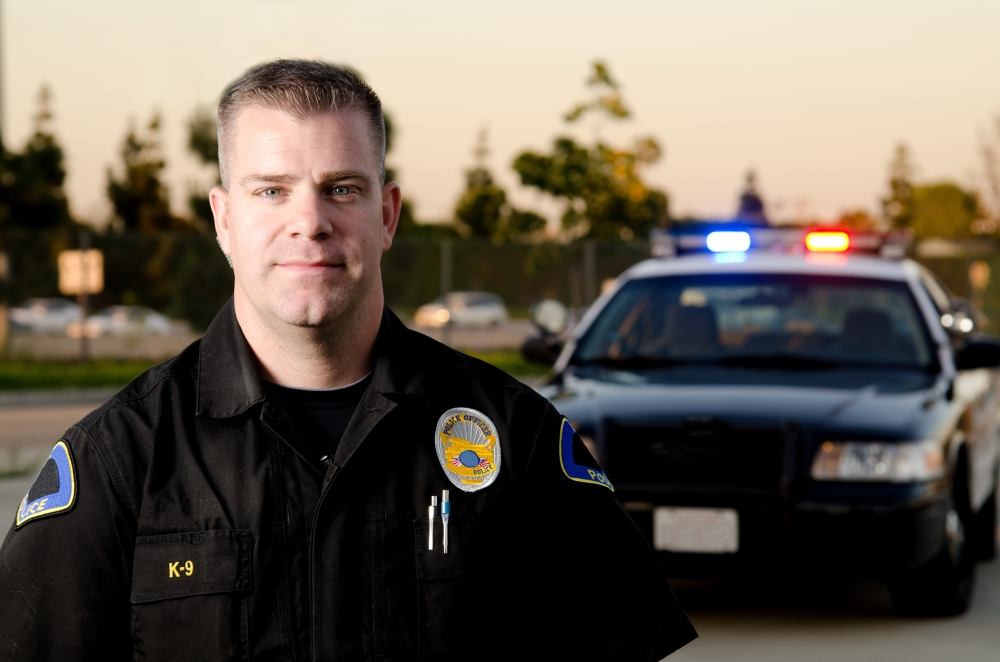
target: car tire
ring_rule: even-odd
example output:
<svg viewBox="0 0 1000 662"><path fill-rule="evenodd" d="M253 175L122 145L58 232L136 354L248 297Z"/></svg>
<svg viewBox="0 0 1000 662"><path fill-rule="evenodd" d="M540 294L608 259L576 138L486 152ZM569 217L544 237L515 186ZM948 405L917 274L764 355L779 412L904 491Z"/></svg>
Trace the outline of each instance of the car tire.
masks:
<svg viewBox="0 0 1000 662"><path fill-rule="evenodd" d="M925 617L943 617L959 615L967 610L971 602L975 580L975 563L973 558L972 523L971 512L964 505L965 501L961 498L951 500L945 520L944 546L929 562L907 571L888 583L894 609L900 615Z"/></svg>
<svg viewBox="0 0 1000 662"><path fill-rule="evenodd" d="M986 561L993 560L997 554L997 495L998 489L995 482L992 491L977 513L973 516L973 523L974 535L973 539L974 549L972 550L973 558L978 561Z"/></svg>

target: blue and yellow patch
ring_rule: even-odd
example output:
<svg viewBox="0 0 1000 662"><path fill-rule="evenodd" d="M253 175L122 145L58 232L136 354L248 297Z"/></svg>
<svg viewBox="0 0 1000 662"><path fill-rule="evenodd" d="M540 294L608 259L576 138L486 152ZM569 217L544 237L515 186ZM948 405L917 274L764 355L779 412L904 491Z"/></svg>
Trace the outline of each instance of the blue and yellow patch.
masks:
<svg viewBox="0 0 1000 662"><path fill-rule="evenodd" d="M68 511L75 505L77 493L77 485L75 469L70 450L65 441L60 440L55 446L26 495L22 500L16 516L15 528L19 528L26 523L35 519Z"/></svg>
<svg viewBox="0 0 1000 662"><path fill-rule="evenodd" d="M607 488L613 492L614 488L611 482L603 471L597 468L581 465L576 462L574 454L574 445L575 431L568 421L564 418L562 422L560 436L560 461L564 473L570 480L599 485ZM576 442L581 448L581 455L583 446L582 442Z"/></svg>

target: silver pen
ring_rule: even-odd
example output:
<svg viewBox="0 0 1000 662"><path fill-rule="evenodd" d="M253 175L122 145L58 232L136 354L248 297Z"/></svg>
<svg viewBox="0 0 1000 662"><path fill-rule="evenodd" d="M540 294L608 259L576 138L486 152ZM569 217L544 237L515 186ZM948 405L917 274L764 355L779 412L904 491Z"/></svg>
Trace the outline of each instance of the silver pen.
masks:
<svg viewBox="0 0 1000 662"><path fill-rule="evenodd" d="M434 550L434 522L436 514L437 500L437 496L431 496L431 504L428 508L428 519L429 523L428 542L428 550Z"/></svg>
<svg viewBox="0 0 1000 662"><path fill-rule="evenodd" d="M441 514L443 533L443 553L447 555L449 542L448 531L448 527L450 512L449 490L442 490Z"/></svg>

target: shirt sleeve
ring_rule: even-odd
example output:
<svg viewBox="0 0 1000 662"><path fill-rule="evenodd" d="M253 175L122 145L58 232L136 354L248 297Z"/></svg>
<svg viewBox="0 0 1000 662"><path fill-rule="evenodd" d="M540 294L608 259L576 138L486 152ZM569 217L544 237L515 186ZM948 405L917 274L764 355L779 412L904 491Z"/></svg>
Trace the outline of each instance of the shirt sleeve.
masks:
<svg viewBox="0 0 1000 662"><path fill-rule="evenodd" d="M531 505L532 554L538 559L530 581L541 587L537 617L547 631L558 635L550 641L553 653L563 656L571 650L575 660L659 661L698 635L680 606L661 567L656 554L617 499L612 484L566 419L549 405L542 418L527 471Z"/></svg>
<svg viewBox="0 0 1000 662"><path fill-rule="evenodd" d="M77 426L58 442L22 501L0 550L0 659L16 662L22 660L122 660L131 658L129 630L129 582L132 548L123 542L129 539L127 515L96 444Z"/></svg>

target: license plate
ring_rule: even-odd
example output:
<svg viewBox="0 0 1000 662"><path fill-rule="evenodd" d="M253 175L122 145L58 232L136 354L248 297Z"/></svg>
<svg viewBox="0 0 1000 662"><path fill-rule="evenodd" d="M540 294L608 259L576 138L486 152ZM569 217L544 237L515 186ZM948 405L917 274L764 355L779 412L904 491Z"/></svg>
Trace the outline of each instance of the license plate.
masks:
<svg viewBox="0 0 1000 662"><path fill-rule="evenodd" d="M739 528L737 512L732 509L659 507L654 510L654 546L657 550L690 553L733 553L738 551Z"/></svg>

